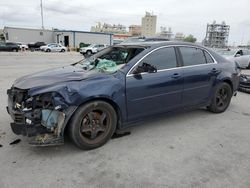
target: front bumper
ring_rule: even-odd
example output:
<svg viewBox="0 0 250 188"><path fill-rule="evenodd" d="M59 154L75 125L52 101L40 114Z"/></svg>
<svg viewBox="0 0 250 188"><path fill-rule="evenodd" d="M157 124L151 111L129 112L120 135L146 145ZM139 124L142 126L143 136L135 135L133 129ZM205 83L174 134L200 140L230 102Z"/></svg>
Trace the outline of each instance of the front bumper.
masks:
<svg viewBox="0 0 250 188"><path fill-rule="evenodd" d="M10 115L13 120L10 124L12 131L17 135L21 135L25 136L32 137L30 144L35 145L43 146L48 145L58 145L64 143L64 130L70 118L76 109L76 106L70 106L65 109L29 109L31 110L23 109L15 100L15 95L11 88L10 90L7 91L8 97L8 106L6 107L7 111Z"/></svg>

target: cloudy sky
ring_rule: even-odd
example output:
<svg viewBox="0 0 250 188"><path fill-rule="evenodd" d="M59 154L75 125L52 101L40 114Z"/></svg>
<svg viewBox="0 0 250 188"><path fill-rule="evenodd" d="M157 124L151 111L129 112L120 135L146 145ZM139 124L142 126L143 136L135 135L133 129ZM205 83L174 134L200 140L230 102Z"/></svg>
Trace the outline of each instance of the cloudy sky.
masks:
<svg viewBox="0 0 250 188"><path fill-rule="evenodd" d="M187 35L192 33L200 42L205 36L206 24L215 21L220 22L224 21L231 26L229 41L230 44L247 44L250 40L250 0L239 0L235 1L223 0L147 0L140 1L132 0L121 1L115 0L59 0L43 0L44 10L44 22L45 28L52 28L78 30L82 30L89 31L91 26L96 24L96 22L104 22L114 24L121 24L128 26L131 24L141 24L141 18L147 11L152 12L157 15L157 30L160 31L160 26L171 27L174 33L181 32ZM40 0L21 0L17 1L9 0L0 0L0 28L7 26L24 27L41 28L40 5Z"/></svg>

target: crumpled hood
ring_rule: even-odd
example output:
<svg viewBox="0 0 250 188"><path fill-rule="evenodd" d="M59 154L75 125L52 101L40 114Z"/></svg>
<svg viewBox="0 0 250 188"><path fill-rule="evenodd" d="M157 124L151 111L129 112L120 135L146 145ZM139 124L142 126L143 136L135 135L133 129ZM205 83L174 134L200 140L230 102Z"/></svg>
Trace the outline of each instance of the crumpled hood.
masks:
<svg viewBox="0 0 250 188"><path fill-rule="evenodd" d="M85 79L92 77L97 74L98 73L96 73L92 71L90 72L74 66L65 66L67 67L56 68L43 71L28 75L22 77L14 81L14 87L22 89L27 89L35 87L45 86L67 81L77 81Z"/></svg>

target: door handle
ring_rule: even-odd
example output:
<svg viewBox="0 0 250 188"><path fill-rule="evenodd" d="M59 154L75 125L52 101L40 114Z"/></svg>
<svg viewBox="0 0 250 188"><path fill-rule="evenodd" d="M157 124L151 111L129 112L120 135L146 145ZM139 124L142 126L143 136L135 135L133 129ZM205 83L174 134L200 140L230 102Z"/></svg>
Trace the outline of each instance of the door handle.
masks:
<svg viewBox="0 0 250 188"><path fill-rule="evenodd" d="M175 79L178 79L180 76L180 74L178 73L174 73L171 77Z"/></svg>

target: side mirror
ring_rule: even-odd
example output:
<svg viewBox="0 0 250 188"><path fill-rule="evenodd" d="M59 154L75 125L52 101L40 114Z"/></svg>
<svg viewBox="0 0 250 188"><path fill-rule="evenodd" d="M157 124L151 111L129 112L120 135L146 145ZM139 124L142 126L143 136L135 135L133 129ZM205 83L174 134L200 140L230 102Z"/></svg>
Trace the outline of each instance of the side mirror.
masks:
<svg viewBox="0 0 250 188"><path fill-rule="evenodd" d="M133 72L133 74L137 75L141 73L147 72L148 73L153 73L157 72L157 68L154 66L147 63L143 63L142 65L137 67Z"/></svg>

